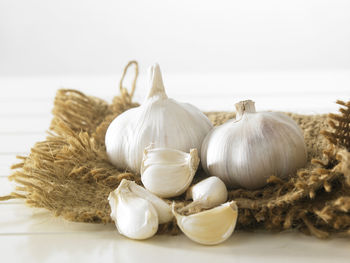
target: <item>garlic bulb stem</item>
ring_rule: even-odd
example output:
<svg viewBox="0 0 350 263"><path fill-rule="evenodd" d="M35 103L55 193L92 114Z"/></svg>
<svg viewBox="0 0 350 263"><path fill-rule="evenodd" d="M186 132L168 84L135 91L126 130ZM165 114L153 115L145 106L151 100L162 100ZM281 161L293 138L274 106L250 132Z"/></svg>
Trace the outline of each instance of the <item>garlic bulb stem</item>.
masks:
<svg viewBox="0 0 350 263"><path fill-rule="evenodd" d="M164 99L168 98L168 97L165 90L162 77L161 72L159 65L157 63L151 67L149 71L150 81L150 85L149 92L146 99L149 99L155 96L160 97L158 98Z"/></svg>
<svg viewBox="0 0 350 263"><path fill-rule="evenodd" d="M256 113L255 105L254 101L250 100L244 100L246 101L242 101L235 104L236 112L236 120L240 120L242 117L244 113Z"/></svg>

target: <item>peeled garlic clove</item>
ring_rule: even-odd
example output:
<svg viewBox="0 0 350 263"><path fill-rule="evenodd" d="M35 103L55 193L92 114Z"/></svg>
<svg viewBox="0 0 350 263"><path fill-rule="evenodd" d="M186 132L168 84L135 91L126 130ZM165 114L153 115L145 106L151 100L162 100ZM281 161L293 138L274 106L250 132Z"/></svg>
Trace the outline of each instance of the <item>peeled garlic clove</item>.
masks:
<svg viewBox="0 0 350 263"><path fill-rule="evenodd" d="M194 206L199 205L204 208L211 208L219 205L223 203L227 200L228 194L227 189L223 181L215 176L207 178L192 186L188 189L186 195L186 199L191 199L194 201L187 206L187 208Z"/></svg>
<svg viewBox="0 0 350 263"><path fill-rule="evenodd" d="M191 149L189 154L181 151L168 148L154 148L154 145L151 145L145 149L141 169L141 180L146 189L160 197L166 198L180 195L186 191L192 181L199 164L199 159L197 149Z"/></svg>
<svg viewBox="0 0 350 263"><path fill-rule="evenodd" d="M206 245L213 245L221 243L228 239L234 231L237 219L238 211L237 207L235 202L231 201L214 208L201 212L187 216L180 215L176 211L173 204L173 212L177 221L179 227L185 235L195 242Z"/></svg>
<svg viewBox="0 0 350 263"><path fill-rule="evenodd" d="M185 152L189 152L191 148L196 148L200 152L202 142L207 133L211 130L213 126L207 117L198 108L186 103L181 103L167 97L164 87L160 70L159 65L155 64L150 70L150 88L148 96L141 106L128 110L114 119L108 128L106 133L105 140L106 149L108 157L112 164L122 170L128 169L139 174L144 150L150 143L154 143L156 147L163 147L175 149Z"/></svg>
<svg viewBox="0 0 350 263"><path fill-rule="evenodd" d="M236 105L237 112L235 120L230 120L222 125L215 128L208 134L203 142L201 155L202 166L207 173L213 176L217 176L225 182L226 186L230 188L239 187L254 189L261 187L267 184L267 179L272 175L285 178L294 173L299 168L305 166L307 159L307 152L302 131L294 121L285 114L273 112L256 112L253 100L238 102Z"/></svg>
<svg viewBox="0 0 350 263"><path fill-rule="evenodd" d="M158 228L158 215L156 210L151 203L147 200L139 197L135 194L131 192L126 188L122 185L120 189L119 187L113 192L111 192L108 199L111 207L111 216L115 223L119 233L129 238L134 239L146 239L151 237L157 232Z"/></svg>
<svg viewBox="0 0 350 263"><path fill-rule="evenodd" d="M152 204L156 210L157 211L159 224L163 224L172 221L173 216L171 208L166 202L157 196L150 192L144 188L136 184L135 182L131 181L127 181L129 185L128 186L131 191L138 196L152 203Z"/></svg>

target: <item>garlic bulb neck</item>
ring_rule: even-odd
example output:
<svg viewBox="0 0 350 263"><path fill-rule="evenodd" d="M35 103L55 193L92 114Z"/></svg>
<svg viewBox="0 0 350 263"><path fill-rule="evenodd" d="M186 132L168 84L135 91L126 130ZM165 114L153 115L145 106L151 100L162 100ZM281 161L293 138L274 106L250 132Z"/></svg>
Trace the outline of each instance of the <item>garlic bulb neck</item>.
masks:
<svg viewBox="0 0 350 263"><path fill-rule="evenodd" d="M149 71L149 77L150 81L149 86L149 92L146 99L149 99L156 96L162 99L164 99L168 98L167 94L166 94L163 82L161 71L159 65L157 63L152 66L151 67Z"/></svg>
<svg viewBox="0 0 350 263"><path fill-rule="evenodd" d="M240 120L244 114L245 113L256 113L255 105L254 101L250 100L244 100L246 101L242 101L235 104L236 112L237 110L236 116L236 120Z"/></svg>

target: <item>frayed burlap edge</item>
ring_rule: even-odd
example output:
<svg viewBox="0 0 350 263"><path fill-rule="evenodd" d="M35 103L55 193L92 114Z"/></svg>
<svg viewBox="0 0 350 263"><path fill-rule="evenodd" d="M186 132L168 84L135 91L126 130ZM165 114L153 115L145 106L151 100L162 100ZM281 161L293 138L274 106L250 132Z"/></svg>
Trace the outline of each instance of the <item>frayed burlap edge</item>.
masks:
<svg viewBox="0 0 350 263"><path fill-rule="evenodd" d="M134 180L141 185L140 177L127 171L119 171L109 163L105 152L104 139L105 132L110 122L122 112L139 105L131 101L136 82L136 77L130 95L120 84L121 92L110 105L99 98L88 96L76 90L58 90L55 100L53 112L54 117L51 123L49 133L45 141L36 143L28 156L18 156L21 162L11 167L16 171L8 178L18 184L16 191L7 196L0 197L2 201L13 199L24 199L29 206L46 208L58 216L62 216L68 220L82 222L107 223L111 222L110 213L107 197L110 192L115 189L123 178ZM262 189L252 191L243 189L231 190L228 199L236 201L239 208L239 214L237 228L243 230L266 229L270 231L278 231L293 229L322 238L335 234L350 235L350 229L350 127L350 102L337 101L341 105L340 114L330 114L328 123L326 115L307 116L288 113L302 128L307 145L309 157L308 166L302 169L288 181L283 181L274 176L270 177L268 185ZM206 113L214 125L218 125L234 117L234 113L222 112ZM160 226L158 233L176 234L180 232L174 221ZM180 207L185 204L184 196L174 199ZM204 176L200 169L195 178L195 182ZM135 65L137 77L137 63L133 61L125 68L123 78L129 65Z"/></svg>

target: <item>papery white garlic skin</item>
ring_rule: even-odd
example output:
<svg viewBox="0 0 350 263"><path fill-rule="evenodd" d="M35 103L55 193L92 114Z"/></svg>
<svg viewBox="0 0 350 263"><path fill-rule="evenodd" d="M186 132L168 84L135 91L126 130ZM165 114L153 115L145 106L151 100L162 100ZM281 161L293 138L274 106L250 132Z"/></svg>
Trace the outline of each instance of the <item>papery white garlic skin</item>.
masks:
<svg viewBox="0 0 350 263"><path fill-rule="evenodd" d="M153 236L157 232L158 228L158 215L156 210L153 206L149 201L139 197L135 194L129 191L123 187L115 190L116 191L111 192L108 199L111 207L111 217L115 222L117 228L120 234L132 239L136 239L140 240L149 238Z"/></svg>
<svg viewBox="0 0 350 263"><path fill-rule="evenodd" d="M229 188L241 187L251 189L255 189L266 185L269 176L274 175L283 178L285 178L293 173L299 168L305 166L307 159L307 151L302 132L298 126L291 118L284 114L275 112L256 112L253 101L248 100L236 104L237 112L236 119L228 121L222 125L215 128L208 134L203 142L202 147L201 159L204 170L209 174L221 178Z"/></svg>
<svg viewBox="0 0 350 263"><path fill-rule="evenodd" d="M206 245L213 245L221 243L228 239L234 231L237 219L238 211L237 207L235 202L231 201L214 208L194 214L187 216L181 215L176 212L173 204L173 212L177 221L179 227L185 235L195 242Z"/></svg>
<svg viewBox="0 0 350 263"><path fill-rule="evenodd" d="M219 205L227 201L228 196L228 192L226 186L222 180L215 176L210 176L212 177L207 178L192 186L187 190L186 195L186 199L191 199L194 201L188 205L190 206L199 205L203 208L211 208Z"/></svg>
<svg viewBox="0 0 350 263"><path fill-rule="evenodd" d="M191 148L196 148L200 152L202 142L208 132L212 129L212 125L208 118L198 109L190 104L186 103L181 103L167 97L165 92L159 65L155 64L150 70L150 91L144 103L139 107L130 109L116 117L109 126L106 133L105 140L106 149L108 157L112 164L121 169L128 169L134 172L139 173L144 150L150 143L154 143L156 147L165 147L179 150L185 152L189 152Z"/></svg>
<svg viewBox="0 0 350 263"><path fill-rule="evenodd" d="M191 183L199 164L199 159L197 149L191 149L189 153L184 152L168 148L154 148L154 145L150 145L144 150L144 154L141 166L141 180L146 189L160 197L166 198L178 196L185 192Z"/></svg>

